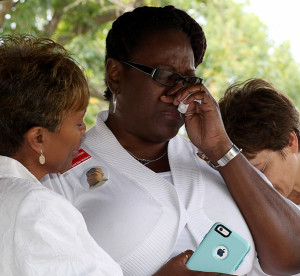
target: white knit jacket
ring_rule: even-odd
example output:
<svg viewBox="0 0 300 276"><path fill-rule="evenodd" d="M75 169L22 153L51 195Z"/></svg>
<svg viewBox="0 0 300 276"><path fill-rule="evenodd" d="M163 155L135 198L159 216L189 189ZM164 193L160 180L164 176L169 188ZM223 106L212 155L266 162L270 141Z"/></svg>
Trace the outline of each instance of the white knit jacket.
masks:
<svg viewBox="0 0 300 276"><path fill-rule="evenodd" d="M244 275L252 269L255 253L255 247L249 230L239 210L231 196L221 176L197 156L198 149L183 137L177 136L170 140L168 147L168 156L174 185L138 162L123 148L104 122L107 117L107 112L98 113L97 124L84 135L82 149L91 157L62 175L52 175L44 180L44 184L67 197L81 212L86 220L87 226L91 234L101 247L105 250L121 265L124 275L151 275L165 263L174 249L178 237L185 224L198 245L212 225L216 222L221 222L245 238L251 244L251 249L237 271L236 275ZM85 182L85 174L90 168L99 166L103 169L108 180L103 186L90 190Z"/></svg>

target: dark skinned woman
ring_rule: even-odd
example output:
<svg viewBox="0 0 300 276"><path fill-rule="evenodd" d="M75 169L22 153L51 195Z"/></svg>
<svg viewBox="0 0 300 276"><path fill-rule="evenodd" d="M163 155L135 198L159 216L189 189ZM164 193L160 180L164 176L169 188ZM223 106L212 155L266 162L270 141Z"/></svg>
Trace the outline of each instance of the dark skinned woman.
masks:
<svg viewBox="0 0 300 276"><path fill-rule="evenodd" d="M17 275L86 276L119 276L123 275L120 267L93 239L88 232L83 217L67 200L41 185L39 181L45 174L69 170L73 159L78 153L82 136L86 129L83 119L89 98L88 86L84 75L77 64L63 47L49 39L40 39L25 35L19 36L1 36L0 55L0 125L2 130L0 138L0 251L0 275L11 276ZM186 251L167 262L154 276L173 275L199 275L184 266L192 251Z"/></svg>
<svg viewBox="0 0 300 276"><path fill-rule="evenodd" d="M217 104L196 74L195 69L202 61L206 47L205 36L200 26L186 13L171 6L162 8L148 7L138 8L119 17L114 23L107 37L106 66L106 96L110 103L109 111L100 113L97 118L97 124L84 137L82 150L84 154L75 167L63 176L52 176L45 180L49 186L63 194L82 212L92 236L121 266L125 275L151 275L171 257L187 249L194 250L214 223L220 221L249 241L251 249L235 274L244 275L251 271L256 252L264 272L278 274L292 274L300 269L300 215L298 209L293 207L272 188L232 143L225 132ZM102 186L92 190L87 188L85 174L91 167L101 167L108 181ZM184 123L190 140L175 135ZM182 102L189 105L185 114L179 113L178 108L184 113ZM209 165L199 157L204 155L210 160Z"/></svg>

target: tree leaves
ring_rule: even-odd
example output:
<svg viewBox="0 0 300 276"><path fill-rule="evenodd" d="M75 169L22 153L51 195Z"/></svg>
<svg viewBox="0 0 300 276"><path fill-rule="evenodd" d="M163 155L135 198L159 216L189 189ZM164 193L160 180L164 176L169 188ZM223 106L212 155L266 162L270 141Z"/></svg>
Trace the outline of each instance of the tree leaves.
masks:
<svg viewBox="0 0 300 276"><path fill-rule="evenodd" d="M31 0L8 0L0 2L0 30L2 34L17 33L27 33L42 37L50 37L65 46L85 70L88 77L92 96L103 100L104 82L104 69L105 39L113 20L126 11L138 6L147 5L162 6L170 4L185 10L202 25L206 34L208 47L203 62L197 69L198 75L203 78L206 85L216 98L221 96L228 85L235 81L240 81L255 77L265 78L272 82L293 99L298 106L300 106L300 99L298 95L300 90L300 79L299 64L295 62L291 53L290 44L286 42L278 46L267 36L267 28L254 13L247 12L247 0L237 2L232 0L176 0L170 1L162 0Z"/></svg>

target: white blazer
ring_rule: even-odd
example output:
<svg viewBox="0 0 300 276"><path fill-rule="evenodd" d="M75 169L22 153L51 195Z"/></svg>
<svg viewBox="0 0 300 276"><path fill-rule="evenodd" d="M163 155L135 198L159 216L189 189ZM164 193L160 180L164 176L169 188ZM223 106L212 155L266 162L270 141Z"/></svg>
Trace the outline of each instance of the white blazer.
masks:
<svg viewBox="0 0 300 276"><path fill-rule="evenodd" d="M123 275L119 266L115 261L97 245L88 232L81 214L64 198L43 186L21 163L8 157L0 156L0 257L0 275L7 276L41 276L45 275L70 276L84 276L88 275L95 276L119 276Z"/></svg>
<svg viewBox="0 0 300 276"><path fill-rule="evenodd" d="M255 246L249 230L239 210L231 196L220 174L211 168L197 156L198 149L184 138L177 136L170 140L168 147L168 156L174 185L138 162L123 148L104 122L107 117L108 112L101 112L98 116L96 125L84 135L82 147L82 156L73 168L63 175L52 175L45 178L42 183L67 197L82 214L87 224L88 230L101 247L107 252L121 265L124 275L151 275L163 265L172 253L181 230L186 224L195 242L195 248L189 248L194 250L214 223L221 222L244 237L251 244L251 249L237 271L237 275L244 275L252 269L255 255ZM86 172L93 167L100 167L108 179L105 184L95 189L90 189L86 179Z"/></svg>

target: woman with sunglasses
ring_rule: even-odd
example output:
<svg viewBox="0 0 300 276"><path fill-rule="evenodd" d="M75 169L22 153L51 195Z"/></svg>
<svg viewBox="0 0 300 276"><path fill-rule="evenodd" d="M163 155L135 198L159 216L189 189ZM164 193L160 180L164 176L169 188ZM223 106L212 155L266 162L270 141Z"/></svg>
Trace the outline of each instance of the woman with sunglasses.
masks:
<svg viewBox="0 0 300 276"><path fill-rule="evenodd" d="M0 55L0 124L2 131L0 137L0 253L0 275L11 276L15 275L88 276L119 276L123 275L119 265L105 252L97 244L88 232L82 215L65 199L41 185L39 181L45 174L53 172L65 172L71 165L72 160L78 153L81 137L86 130L83 118L89 97L89 92L86 80L82 71L62 46L49 39L39 39L26 35L18 36L1 36ZM185 251L166 263L154 276L173 275L199 275L198 273L188 270L185 264L192 251Z"/></svg>
<svg viewBox="0 0 300 276"><path fill-rule="evenodd" d="M235 83L227 89L224 95L219 102L220 109L223 119L224 125L229 136L234 143L239 147L243 148L243 154L256 168L265 174L277 191L300 207L300 156L299 152L300 130L300 122L299 113L291 99L286 95L281 92L268 81L261 79L250 79L244 82ZM255 273L249 275L265 275L256 263Z"/></svg>
<svg viewBox="0 0 300 276"><path fill-rule="evenodd" d="M215 222L222 222L249 241L251 249L235 274L243 276L252 269L256 249L259 254L262 266L267 272L288 273L300 268L300 241L296 240L300 232L300 217L297 208L292 207L270 187L232 143L225 132L217 104L196 74L195 69L202 61L206 47L205 36L199 24L184 12L171 6L162 8L142 7L122 15L114 22L106 40L106 97L110 102L109 111L98 114L96 126L86 133L83 142L83 155L72 170L62 176L53 175L45 179L45 183L68 198L82 213L92 236L121 266L125 275L151 275L171 257L189 248L194 250ZM90 190L86 182L85 174L91 167L100 167L108 180L100 188ZM180 128L184 123L191 142L177 135ZM292 228L286 232L278 226L286 221ZM208 157L210 166L200 158L202 152ZM283 254L278 253L281 249L291 253L288 258ZM273 235L268 234L270 228L274 229Z"/></svg>

